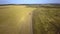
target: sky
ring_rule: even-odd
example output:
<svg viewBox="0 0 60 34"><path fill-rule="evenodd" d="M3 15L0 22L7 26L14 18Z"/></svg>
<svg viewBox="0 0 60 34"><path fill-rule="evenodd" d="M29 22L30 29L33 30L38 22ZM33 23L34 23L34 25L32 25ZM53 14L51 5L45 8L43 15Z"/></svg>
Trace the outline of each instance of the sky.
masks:
<svg viewBox="0 0 60 34"><path fill-rule="evenodd" d="M45 4L48 3L46 4L51 3L59 3L60 5L60 0L0 0L0 4Z"/></svg>

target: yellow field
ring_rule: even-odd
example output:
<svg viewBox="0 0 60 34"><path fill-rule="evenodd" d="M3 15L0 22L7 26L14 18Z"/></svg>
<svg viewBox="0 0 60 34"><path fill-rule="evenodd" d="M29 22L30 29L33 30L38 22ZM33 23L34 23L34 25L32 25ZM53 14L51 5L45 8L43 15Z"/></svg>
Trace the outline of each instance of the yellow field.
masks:
<svg viewBox="0 0 60 34"><path fill-rule="evenodd" d="M31 23L31 12L37 8L28 8L25 6L0 6L0 34L31 34L32 33L31 30L32 32L31 26L32 28Z"/></svg>

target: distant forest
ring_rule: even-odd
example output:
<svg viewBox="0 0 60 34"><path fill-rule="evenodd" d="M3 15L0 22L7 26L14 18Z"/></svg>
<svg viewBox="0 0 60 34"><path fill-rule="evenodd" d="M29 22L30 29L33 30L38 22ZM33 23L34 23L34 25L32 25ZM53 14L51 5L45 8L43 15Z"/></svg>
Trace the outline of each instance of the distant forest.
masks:
<svg viewBox="0 0 60 34"><path fill-rule="evenodd" d="M19 6L20 5L24 5L28 7L38 8L42 7L51 8L55 8L53 7L57 8L60 8L60 4L0 4L0 6L4 6L15 5Z"/></svg>

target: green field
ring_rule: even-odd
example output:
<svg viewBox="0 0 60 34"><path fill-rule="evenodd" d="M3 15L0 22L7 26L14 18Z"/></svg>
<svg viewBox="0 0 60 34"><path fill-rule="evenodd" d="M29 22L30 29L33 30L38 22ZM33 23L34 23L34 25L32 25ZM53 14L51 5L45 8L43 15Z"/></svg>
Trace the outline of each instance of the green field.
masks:
<svg viewBox="0 0 60 34"><path fill-rule="evenodd" d="M47 7L39 7L41 8L37 8L37 9L33 11L32 24L33 22L33 33L36 34L60 34L59 31L60 33L60 8L54 7L49 7L51 8Z"/></svg>

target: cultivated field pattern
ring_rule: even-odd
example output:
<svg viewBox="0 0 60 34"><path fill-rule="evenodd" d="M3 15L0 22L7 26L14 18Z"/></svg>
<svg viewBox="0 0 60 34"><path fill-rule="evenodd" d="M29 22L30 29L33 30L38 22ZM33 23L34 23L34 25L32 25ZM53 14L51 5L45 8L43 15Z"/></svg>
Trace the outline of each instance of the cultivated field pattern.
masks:
<svg viewBox="0 0 60 34"><path fill-rule="evenodd" d="M60 8L55 8L57 7L51 8L53 7L49 8L45 7L40 7L42 8L37 8L37 9L33 11L32 24L33 22L33 33L36 34L60 34Z"/></svg>

